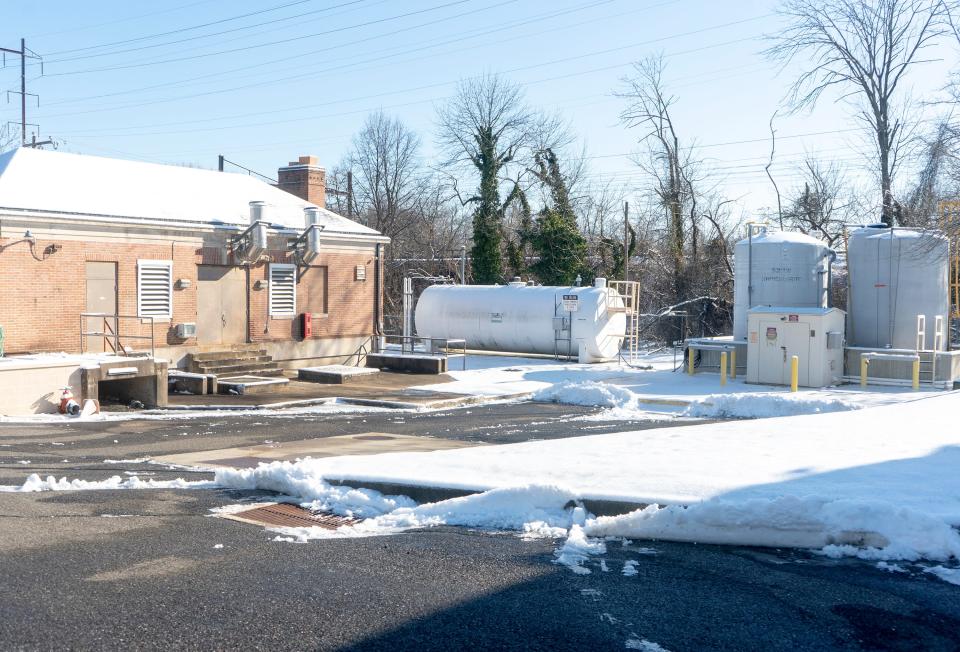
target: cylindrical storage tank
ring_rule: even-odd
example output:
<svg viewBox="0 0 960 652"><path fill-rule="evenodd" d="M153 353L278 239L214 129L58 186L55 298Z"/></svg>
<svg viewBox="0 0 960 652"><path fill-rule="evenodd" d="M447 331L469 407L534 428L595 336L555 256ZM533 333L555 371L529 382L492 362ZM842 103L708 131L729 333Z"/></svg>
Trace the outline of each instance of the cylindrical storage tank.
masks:
<svg viewBox="0 0 960 652"><path fill-rule="evenodd" d="M595 287L530 286L523 283L512 283L504 286L492 285L436 285L425 289L419 298L415 311L415 323L418 336L466 340L467 348L496 351L522 353L580 355L581 361L593 362L611 359L617 356L626 332L626 316L622 299L615 291L606 287L605 279L598 279ZM566 295L568 307L573 305L571 297L576 296L576 312L566 312L564 300ZM560 320L568 319L566 328Z"/></svg>
<svg viewBox="0 0 960 652"><path fill-rule="evenodd" d="M734 305L733 328L735 340L747 340L747 311L751 308L762 306L795 307L799 308L828 307L829 298L828 294L830 267L834 254L822 241L800 233L762 230L736 244L734 256Z"/></svg>
<svg viewBox="0 0 960 652"><path fill-rule="evenodd" d="M309 207L304 210L305 227L308 231L302 257L305 264L309 264L319 256L320 252L320 235L321 229L314 226L319 224L320 216L320 209L315 207Z"/></svg>
<svg viewBox="0 0 960 652"><path fill-rule="evenodd" d="M943 317L943 336L939 349L946 350L949 337L949 243L946 237L937 233L876 225L856 229L850 232L847 245L848 293L847 342L851 346L916 350L917 346L918 315L925 315L924 349L934 349L936 316Z"/></svg>
<svg viewBox="0 0 960 652"><path fill-rule="evenodd" d="M269 205L262 201L253 201L249 203L250 211L250 225L253 227L249 235L249 245L247 249L244 253L248 259L253 260L257 259L265 253L268 248L267 238L268 234L267 224L269 223Z"/></svg>

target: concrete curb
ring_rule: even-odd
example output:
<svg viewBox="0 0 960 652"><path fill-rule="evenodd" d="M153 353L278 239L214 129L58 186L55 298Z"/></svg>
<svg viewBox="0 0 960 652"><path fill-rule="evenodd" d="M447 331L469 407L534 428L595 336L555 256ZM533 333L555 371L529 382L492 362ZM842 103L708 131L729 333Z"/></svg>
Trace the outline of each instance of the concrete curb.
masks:
<svg viewBox="0 0 960 652"><path fill-rule="evenodd" d="M430 503L483 493L483 490L472 490L423 485L411 485L400 483L369 481L347 478L334 479L330 478L324 478L326 482L333 485L364 489L374 490L386 495L401 495L406 496L421 504ZM648 507L647 503L586 498L578 500L586 510L596 516L613 516L625 514ZM572 500L567 506L574 506Z"/></svg>

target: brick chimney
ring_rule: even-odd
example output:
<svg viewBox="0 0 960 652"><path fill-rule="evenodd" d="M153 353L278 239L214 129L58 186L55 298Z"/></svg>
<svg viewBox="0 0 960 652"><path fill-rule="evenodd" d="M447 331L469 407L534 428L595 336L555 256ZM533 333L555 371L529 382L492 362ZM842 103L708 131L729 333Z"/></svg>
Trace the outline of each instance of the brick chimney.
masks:
<svg viewBox="0 0 960 652"><path fill-rule="evenodd" d="M306 201L325 208L325 195L326 191L325 170L319 166L317 156L300 156L298 161L292 162L286 166L278 169L278 187Z"/></svg>

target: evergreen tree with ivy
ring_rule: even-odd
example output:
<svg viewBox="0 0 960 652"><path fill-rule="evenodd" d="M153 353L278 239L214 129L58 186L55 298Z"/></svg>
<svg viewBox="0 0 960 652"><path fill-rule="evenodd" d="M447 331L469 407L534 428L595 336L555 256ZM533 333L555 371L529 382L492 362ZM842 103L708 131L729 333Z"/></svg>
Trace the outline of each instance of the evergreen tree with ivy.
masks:
<svg viewBox="0 0 960 652"><path fill-rule="evenodd" d="M569 190L555 153L548 147L535 154L534 160L536 167L532 171L549 192L550 204L540 211L529 239L532 251L540 259L531 266L531 270L544 285L573 285L577 276L588 272L586 264L587 244L578 227L575 214L569 198Z"/></svg>
<svg viewBox="0 0 960 652"><path fill-rule="evenodd" d="M521 239L507 238L504 233L504 216L512 201L519 199L517 184L506 200L501 199L500 186L506 179L506 170L529 151L535 132L549 135L550 123L544 123L524 104L521 88L496 75L485 76L461 81L455 97L439 111L439 143L449 156L445 164L452 169L462 165L475 174L479 181L476 193L460 201L465 205L472 205L473 241L471 252L471 273L473 283L492 284L504 281L504 254L508 256L508 262L515 270L518 260L522 268L524 243Z"/></svg>

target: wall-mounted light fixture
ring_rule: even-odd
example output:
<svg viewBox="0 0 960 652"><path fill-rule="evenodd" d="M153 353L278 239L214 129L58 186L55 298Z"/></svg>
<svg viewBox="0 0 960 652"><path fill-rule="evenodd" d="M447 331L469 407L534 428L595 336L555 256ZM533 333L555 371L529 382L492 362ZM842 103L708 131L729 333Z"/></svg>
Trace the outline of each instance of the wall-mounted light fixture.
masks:
<svg viewBox="0 0 960 652"><path fill-rule="evenodd" d="M257 280L254 284L254 289L259 290L263 290L269 288L269 281L261 279L262 280Z"/></svg>
<svg viewBox="0 0 960 652"><path fill-rule="evenodd" d="M181 278L176 281L175 286L178 289L182 290L190 287L192 283L191 279L185 278Z"/></svg>
<svg viewBox="0 0 960 652"><path fill-rule="evenodd" d="M33 244L37 243L36 242L36 237L32 233L30 229L27 229L23 235L23 239Z"/></svg>

